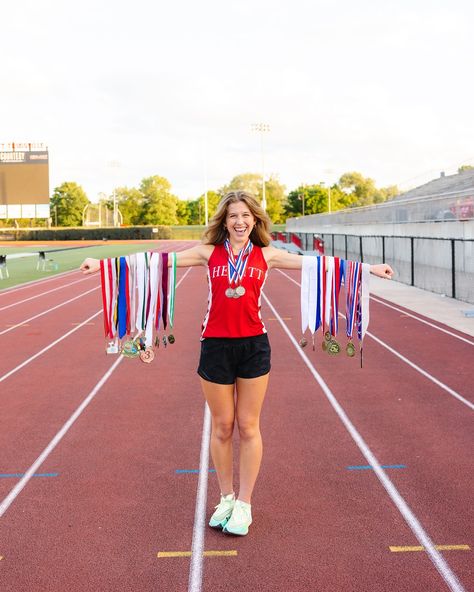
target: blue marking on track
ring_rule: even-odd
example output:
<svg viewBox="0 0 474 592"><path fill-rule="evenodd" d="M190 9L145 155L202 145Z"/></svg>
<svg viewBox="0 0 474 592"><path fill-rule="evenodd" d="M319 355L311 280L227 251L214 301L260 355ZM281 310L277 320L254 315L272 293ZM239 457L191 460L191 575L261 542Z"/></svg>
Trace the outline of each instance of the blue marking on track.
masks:
<svg viewBox="0 0 474 592"><path fill-rule="evenodd" d="M189 473L199 473L199 469L176 469L176 471L174 471L178 474ZM209 469L209 472L215 472L215 469Z"/></svg>
<svg viewBox="0 0 474 592"><path fill-rule="evenodd" d="M0 478L19 478L23 477L26 473L15 473L11 474L0 474ZM56 477L60 474L58 473L41 473L37 474L33 474L33 477Z"/></svg>
<svg viewBox="0 0 474 592"><path fill-rule="evenodd" d="M350 466L346 467L346 469L351 470L372 470L373 468L372 466L368 465L359 465L357 466ZM382 465L380 466L384 469L403 469L408 467L406 465L398 464L395 465Z"/></svg>

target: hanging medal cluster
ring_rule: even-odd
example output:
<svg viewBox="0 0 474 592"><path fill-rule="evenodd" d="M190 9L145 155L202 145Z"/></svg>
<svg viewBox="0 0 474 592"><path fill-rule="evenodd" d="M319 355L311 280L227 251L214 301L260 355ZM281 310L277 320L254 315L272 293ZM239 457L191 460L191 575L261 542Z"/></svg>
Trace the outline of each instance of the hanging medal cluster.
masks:
<svg viewBox="0 0 474 592"><path fill-rule="evenodd" d="M245 295L245 289L241 284L242 280L244 276L250 254L253 248L253 244L248 240L246 244L239 252L237 256L234 255L229 239L226 239L224 243L228 258L228 272L229 286L225 292L226 297L237 299Z"/></svg>
<svg viewBox="0 0 474 592"><path fill-rule="evenodd" d="M303 256L301 290L301 317L303 338L299 341L302 348L308 344L304 334L308 328L311 332L313 349L315 349L315 334L319 328L323 333L322 349L330 355L336 355L340 353L342 348L336 338L338 333L339 325L339 305L341 286L344 285L346 297L346 331L347 341L345 348L347 356L354 357L356 353L355 339L359 340L359 345L362 367L362 349L363 339L367 330L369 319L369 288L370 265L329 256Z"/></svg>
<svg viewBox="0 0 474 592"><path fill-rule="evenodd" d="M104 326L104 330L107 343L105 351L109 354L116 354L120 353L126 357L139 358L145 363L151 363L155 356L155 350L162 344L166 348L168 343L173 344L175 339L172 333L166 334L168 325L172 331L174 321L176 282L176 253L154 252L100 260L100 265ZM172 264L168 268L169 257Z"/></svg>

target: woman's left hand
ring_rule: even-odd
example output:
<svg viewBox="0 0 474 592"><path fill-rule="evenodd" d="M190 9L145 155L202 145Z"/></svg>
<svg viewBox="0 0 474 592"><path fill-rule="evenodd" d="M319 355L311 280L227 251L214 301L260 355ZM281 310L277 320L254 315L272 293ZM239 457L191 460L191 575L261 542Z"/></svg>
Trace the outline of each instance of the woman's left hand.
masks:
<svg viewBox="0 0 474 592"><path fill-rule="evenodd" d="M370 265L370 272L375 275L382 278L387 279L391 279L394 273L392 268L387 264L383 263L383 264Z"/></svg>

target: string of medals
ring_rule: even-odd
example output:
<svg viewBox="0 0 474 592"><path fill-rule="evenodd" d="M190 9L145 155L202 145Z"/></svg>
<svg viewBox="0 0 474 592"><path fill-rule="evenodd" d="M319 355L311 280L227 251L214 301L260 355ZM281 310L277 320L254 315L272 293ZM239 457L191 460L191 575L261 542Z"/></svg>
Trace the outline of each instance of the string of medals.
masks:
<svg viewBox="0 0 474 592"><path fill-rule="evenodd" d="M176 281L176 253L138 253L133 255L100 260L100 267L104 328L107 354L119 354L131 358L138 358L145 363L151 363L155 356L155 350L162 344L166 348L168 344L175 344L175 338L172 333L166 334L168 323L171 331L174 324ZM163 333L160 339L160 329ZM168 268L169 258L171 263Z"/></svg>
<svg viewBox="0 0 474 592"><path fill-rule="evenodd" d="M311 333L313 350L315 350L315 334L320 327L323 335L322 350L333 356L337 355L343 350L337 339L339 324L339 305L341 286L344 285L346 296L346 332L347 340L345 351L348 357L355 357L356 349L354 334L354 329L359 343L361 364L362 368L362 342L368 326L369 316L369 285L370 265L334 257L320 256L316 257L308 256L303 256L301 290L301 317L303 337L300 341L300 347L306 347L308 340L303 336L308 328Z"/></svg>
<svg viewBox="0 0 474 592"><path fill-rule="evenodd" d="M253 248L253 245L249 239L244 247L239 252L237 256L234 255L229 239L225 239L224 246L228 256L228 274L229 286L225 292L226 297L237 299L245 295L246 290L241 284L242 280L244 276L250 254Z"/></svg>

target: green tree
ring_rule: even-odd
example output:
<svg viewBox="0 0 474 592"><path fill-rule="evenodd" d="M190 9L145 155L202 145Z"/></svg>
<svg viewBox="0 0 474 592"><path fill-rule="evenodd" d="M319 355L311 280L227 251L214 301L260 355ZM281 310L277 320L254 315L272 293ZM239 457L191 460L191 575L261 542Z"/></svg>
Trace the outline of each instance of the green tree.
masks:
<svg viewBox="0 0 474 592"><path fill-rule="evenodd" d="M143 198L143 206L142 219L144 224L151 224L174 225L178 223L177 212L178 198L171 193L171 185L168 180L162 177L156 175L142 179L139 190Z"/></svg>
<svg viewBox="0 0 474 592"><path fill-rule="evenodd" d="M339 187L345 190L349 196L348 205L353 207L370 205L383 202L399 194L398 186L389 186L385 188L378 189L375 184L374 180L368 177L364 177L360 172L348 172L343 174L339 180Z"/></svg>
<svg viewBox="0 0 474 592"><path fill-rule="evenodd" d="M189 224L193 224L197 225L201 224L205 224L205 196L203 194L195 200L188 202L189 206ZM214 214L217 208L217 206L221 198L221 194L211 190L207 192L208 206L208 218L210 219Z"/></svg>
<svg viewBox="0 0 474 592"><path fill-rule="evenodd" d="M138 225L143 224L143 196L139 190L135 188L120 187L115 190L116 196L117 204L123 218L123 225ZM107 205L109 209L113 210L113 197L110 197L107 201Z"/></svg>
<svg viewBox="0 0 474 592"><path fill-rule="evenodd" d="M265 194L267 205L267 212L271 220L275 223L280 223L284 222L285 186L280 183L277 177L272 176L265 183ZM222 196L229 191L237 191L239 190L246 191L254 195L261 204L263 195L262 176L255 173L246 173L235 176L228 185L223 186L219 191Z"/></svg>
<svg viewBox="0 0 474 592"><path fill-rule="evenodd" d="M74 182L65 182L55 188L50 200L50 206L55 224L57 216L57 226L82 226L82 217L85 206L90 202L81 186Z"/></svg>

